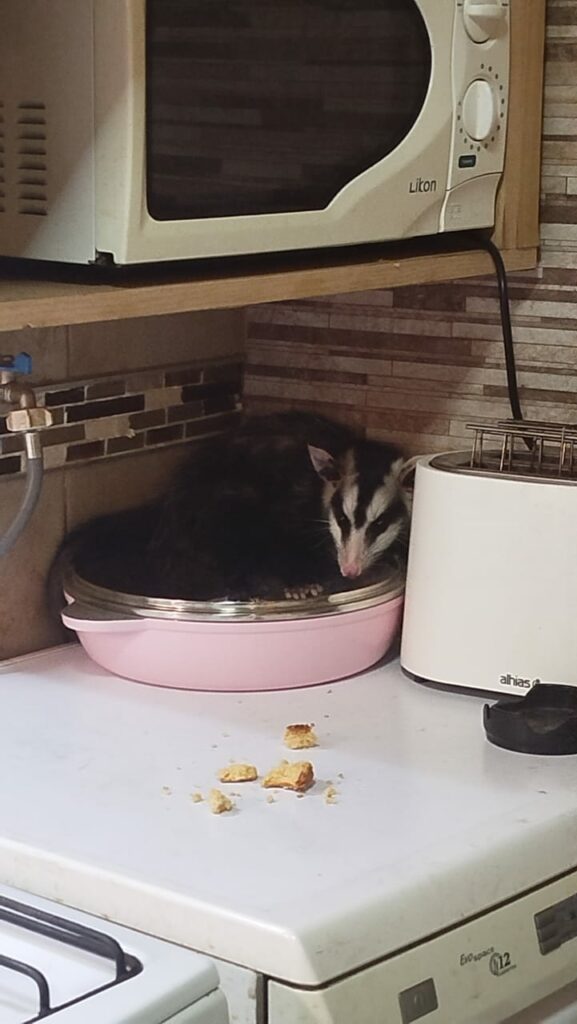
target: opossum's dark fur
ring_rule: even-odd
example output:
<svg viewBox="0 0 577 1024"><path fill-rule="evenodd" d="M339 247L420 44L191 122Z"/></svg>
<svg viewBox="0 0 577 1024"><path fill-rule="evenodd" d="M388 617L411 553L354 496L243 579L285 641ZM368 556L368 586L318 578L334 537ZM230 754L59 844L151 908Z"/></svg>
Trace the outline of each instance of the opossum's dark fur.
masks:
<svg viewBox="0 0 577 1024"><path fill-rule="evenodd" d="M193 600L268 598L282 598L287 591L315 584L334 591L354 584L344 580L337 560L338 520L347 528L343 505L350 515L349 532L361 525L368 546L388 527L391 539L354 582L357 587L403 563L408 531L408 512L397 477L402 455L396 445L361 440L352 429L310 413L285 413L244 418L231 432L195 443L164 497L154 504L93 520L77 528L65 540L58 558L70 557L81 576L97 584L132 593ZM354 481L354 510L344 483ZM382 490L384 496L376 506L374 495ZM375 521L363 526L368 514ZM315 469L311 452L317 452Z"/></svg>

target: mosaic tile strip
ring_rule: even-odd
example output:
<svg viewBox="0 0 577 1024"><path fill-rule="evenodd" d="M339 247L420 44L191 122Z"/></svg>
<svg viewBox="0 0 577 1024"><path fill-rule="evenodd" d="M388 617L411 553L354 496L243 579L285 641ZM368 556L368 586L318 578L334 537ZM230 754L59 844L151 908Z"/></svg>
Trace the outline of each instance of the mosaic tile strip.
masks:
<svg viewBox="0 0 577 1024"><path fill-rule="evenodd" d="M94 460L110 458L161 446L173 445L221 431L234 422L238 416L241 402L242 367L236 360L218 363L196 364L98 379L37 388L38 403L50 409L55 424L42 432L45 469L53 469ZM0 476L13 475L22 471L24 444L22 436L7 433L5 416L0 418Z"/></svg>
<svg viewBox="0 0 577 1024"><path fill-rule="evenodd" d="M462 447L470 443L464 424L473 416L501 416L509 414L496 287L491 277L440 286L422 286L257 307L250 311L245 403L252 410L268 411L287 406L314 409L356 424L373 437L392 437L404 445L409 454ZM526 416L547 420L577 420L577 0L548 0L545 100L543 135L541 257L538 269L510 276L510 291L522 404Z"/></svg>

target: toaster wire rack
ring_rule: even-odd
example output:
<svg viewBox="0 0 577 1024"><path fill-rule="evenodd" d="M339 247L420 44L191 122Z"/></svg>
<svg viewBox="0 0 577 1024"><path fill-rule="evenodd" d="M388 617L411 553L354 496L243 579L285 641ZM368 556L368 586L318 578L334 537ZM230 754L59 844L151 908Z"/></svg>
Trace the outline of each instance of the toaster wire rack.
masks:
<svg viewBox="0 0 577 1024"><path fill-rule="evenodd" d="M461 472L478 472L543 479L577 481L577 424L506 419L486 421L476 421L465 424L474 434L471 452L450 453L435 459L435 464Z"/></svg>
<svg viewBox="0 0 577 1024"><path fill-rule="evenodd" d="M472 422L466 426L475 432L470 461L470 468L541 477L558 477L577 478L576 446L577 442L577 424L547 423L539 421L521 421L512 420Z"/></svg>

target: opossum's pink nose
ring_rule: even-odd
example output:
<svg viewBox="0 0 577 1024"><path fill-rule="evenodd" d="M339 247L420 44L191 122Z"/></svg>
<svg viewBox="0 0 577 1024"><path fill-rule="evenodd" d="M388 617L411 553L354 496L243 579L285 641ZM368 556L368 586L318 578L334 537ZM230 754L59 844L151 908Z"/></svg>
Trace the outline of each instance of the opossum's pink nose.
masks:
<svg viewBox="0 0 577 1024"><path fill-rule="evenodd" d="M341 572L344 577L351 578L355 578L361 575L361 567L359 563L354 561L347 561L340 564Z"/></svg>

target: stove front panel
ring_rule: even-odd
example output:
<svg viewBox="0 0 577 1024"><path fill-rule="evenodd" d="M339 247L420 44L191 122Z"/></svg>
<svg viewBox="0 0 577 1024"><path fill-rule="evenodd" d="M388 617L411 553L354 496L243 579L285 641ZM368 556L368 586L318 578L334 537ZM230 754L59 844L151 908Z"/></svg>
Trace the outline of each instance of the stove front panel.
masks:
<svg viewBox="0 0 577 1024"><path fill-rule="evenodd" d="M564 1019L577 1020L577 929L567 929L567 915L562 908L574 907L577 896L577 871L570 875L406 951L322 989L304 990L270 982L268 1024L365 1024L428 1024L493 1024L497 1021L526 1024L547 1019L532 1013L542 1001L572 1007L575 1015Z"/></svg>

